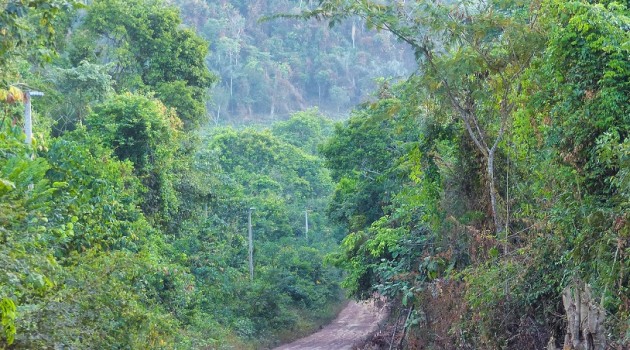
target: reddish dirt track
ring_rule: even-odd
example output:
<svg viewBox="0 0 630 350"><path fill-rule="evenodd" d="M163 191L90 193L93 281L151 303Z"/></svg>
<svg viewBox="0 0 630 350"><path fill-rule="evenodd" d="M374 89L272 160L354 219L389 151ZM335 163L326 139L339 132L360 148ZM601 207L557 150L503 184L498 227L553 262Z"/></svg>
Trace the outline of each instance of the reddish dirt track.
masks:
<svg viewBox="0 0 630 350"><path fill-rule="evenodd" d="M351 301L341 312L333 322L324 327L318 332L289 344L283 345L273 350L342 350L347 349L349 350L365 341L367 337L376 331L379 324L385 316L385 312L372 302L366 303L359 303Z"/></svg>

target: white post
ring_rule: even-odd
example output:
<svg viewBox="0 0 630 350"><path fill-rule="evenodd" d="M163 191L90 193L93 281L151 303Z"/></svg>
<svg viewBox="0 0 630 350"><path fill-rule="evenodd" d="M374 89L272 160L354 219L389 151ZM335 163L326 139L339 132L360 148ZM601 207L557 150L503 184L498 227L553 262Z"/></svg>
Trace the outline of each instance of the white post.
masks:
<svg viewBox="0 0 630 350"><path fill-rule="evenodd" d="M43 96L43 92L26 90L24 94L24 129L26 136L25 143L31 146L32 142L32 137L33 133L32 128L32 113L31 100L31 96Z"/></svg>
<svg viewBox="0 0 630 350"><path fill-rule="evenodd" d="M27 90L24 95L24 128L26 136L25 143L31 146L32 140L32 119L31 100L30 91Z"/></svg>

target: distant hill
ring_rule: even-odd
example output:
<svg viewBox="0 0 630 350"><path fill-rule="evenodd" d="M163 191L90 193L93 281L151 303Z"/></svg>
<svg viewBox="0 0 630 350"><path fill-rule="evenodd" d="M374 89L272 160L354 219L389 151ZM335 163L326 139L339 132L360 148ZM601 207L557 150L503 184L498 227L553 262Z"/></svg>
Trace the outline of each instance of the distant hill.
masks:
<svg viewBox="0 0 630 350"><path fill-rule="evenodd" d="M329 29L327 22L303 21L296 19L278 19L260 22L262 17L282 13L296 13L313 5L314 1L260 0L223 0L219 1L203 0L171 0L180 7L184 21L210 42L211 52L207 65L222 78L212 92L212 101L207 107L215 123L237 123L262 122L287 117L290 113L310 107L317 106L322 111L332 116L343 116L351 107L363 101L374 89L376 77L406 77L415 67L413 55L405 46L397 42L390 33L365 30L365 22L359 19L349 20Z"/></svg>

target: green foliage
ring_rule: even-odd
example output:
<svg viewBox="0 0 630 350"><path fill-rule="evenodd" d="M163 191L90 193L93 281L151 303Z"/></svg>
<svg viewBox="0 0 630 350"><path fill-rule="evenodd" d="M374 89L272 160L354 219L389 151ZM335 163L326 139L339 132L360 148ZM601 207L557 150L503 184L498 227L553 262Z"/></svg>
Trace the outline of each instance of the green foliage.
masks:
<svg viewBox="0 0 630 350"><path fill-rule="evenodd" d="M101 139L103 143L113 150L115 155L121 160L130 160L133 164L135 173L142 181L147 190L142 206L145 212L152 217L158 213L163 213L166 217L177 210L178 202L173 186L173 178L174 156L177 152L180 122L173 112L163 105L160 101L140 95L128 94L117 95L100 105L94 107L94 112L87 118L87 124L91 131Z"/></svg>
<svg viewBox="0 0 630 350"><path fill-rule="evenodd" d="M57 222L67 230L59 233L59 248L66 252L74 251L79 252L90 248L106 249L136 249L139 240L146 239L148 225L137 207L140 202L141 186L137 178L133 176L132 163L118 161L109 149L104 147L95 136L87 135L84 128L52 143L46 156L51 166L48 172L48 178L60 187L54 198L56 206L51 212L50 222Z"/></svg>
<svg viewBox="0 0 630 350"><path fill-rule="evenodd" d="M530 99L533 106L546 105L540 113L547 113L552 124L544 129L546 146L551 152L549 161L558 168L556 178L564 181L549 189L554 201L548 211L550 228L563 237L559 252L564 275L588 281L601 297L601 301L611 313L627 314L627 308L621 306L628 290L623 281L627 280L624 245L627 229L627 188L625 167L630 120L628 116L630 67L628 45L630 41L626 28L630 24L627 8L615 2L606 4L566 3L550 2L550 9L557 20L549 23L551 34L546 54L538 71L539 92ZM623 326L617 322L615 338L623 340Z"/></svg>
<svg viewBox="0 0 630 350"><path fill-rule="evenodd" d="M204 95L201 90L197 89L188 88L185 81L181 80L158 83L154 89L156 93L156 97L167 106L173 108L176 112L178 116L189 129L192 125L200 124L205 120L204 116L206 115L205 105L198 101L202 100Z"/></svg>
<svg viewBox="0 0 630 350"><path fill-rule="evenodd" d="M295 172L289 172L273 186L279 193L267 190L268 186L234 169L227 174L208 153L200 153L195 163L196 171L212 171L207 176L216 177L212 196L203 195L204 187L189 187L188 198L198 198L187 207L202 216L189 216L168 243L161 238L163 233L150 226L138 206L144 203L142 180L137 175L140 170L130 160L135 153L121 141L116 151L109 148L122 133L103 135L104 125L124 124L126 120L164 121L163 111L155 101L139 96L121 96L94 109L96 114L87 118L92 129L80 128L55 140L33 160L29 148L22 143L19 129L3 131L2 191L2 246L0 260L5 268L0 275L0 295L2 301L3 340L17 348L37 348L49 343L78 349L100 347L141 348L148 345L157 349L197 348L238 342L231 338L230 331L249 342L264 343L272 340L276 332L304 324L304 311L313 309L317 316L339 297L336 273L323 266L323 251L331 250L326 223L314 213L310 232L318 247L307 247L304 238L294 236L301 224L302 202L290 200L292 196L309 198L319 189L324 196L331 187L318 159L278 140L269 133L244 132L243 146L264 141L283 156L258 164L278 172L292 161L299 165ZM242 235L243 212L234 211L237 203L256 206L256 281L252 285L246 276L246 245ZM296 213L299 221L292 223L291 213ZM312 209L322 210L323 199ZM221 133L216 135L217 141L228 136ZM228 176L238 181L222 183ZM159 131L159 124L149 130Z"/></svg>
<svg viewBox="0 0 630 350"><path fill-rule="evenodd" d="M383 208L390 203L393 193L403 180L405 170L400 170L396 166L400 158L409 150L416 135L411 125L405 120L398 120L395 116L399 101L395 99L387 99L358 112L344 125L336 125L334 137L321 147L321 152L326 158L327 166L331 168L332 178L339 182L329 209L332 218L347 225L351 230L360 229L369 225L383 215Z"/></svg>
<svg viewBox="0 0 630 350"><path fill-rule="evenodd" d="M55 298L38 310L30 311L28 315L39 321L34 325L39 331L49 336L54 343L81 349L86 348L114 346L118 347L137 348L148 346L158 349L177 348L176 337L177 321L162 310L157 295L161 286L151 280L159 275L158 268L145 253L136 254L122 251L101 254L88 250L79 257L75 257L72 265L66 267L63 288L57 291ZM36 339L25 341L28 345L35 347L44 345L41 341Z"/></svg>
<svg viewBox="0 0 630 350"><path fill-rule="evenodd" d="M190 226L174 242L175 249L185 252L201 293L200 308L234 330L239 337L263 344L276 332L293 329L297 323L304 324L304 312L312 312L317 315L339 296L337 273L322 265L323 253L331 250L330 224L321 215L331 187L327 172L322 169L322 161L272 135L270 131L219 129L209 135L204 148L195 156L198 169L212 185L212 196L203 198L204 206L196 210L201 220L188 219L185 224ZM254 206L253 217L255 279L251 284L248 279L246 230L247 209ZM304 223L304 209L309 208L309 241L305 240ZM310 134L317 130L305 130Z"/></svg>
<svg viewBox="0 0 630 350"><path fill-rule="evenodd" d="M628 128L628 9L617 2L548 2L531 4L517 1L493 2L472 11L464 1L451 4L375 2L320 1L320 7L303 15L329 19L334 25L356 13L376 27L388 30L415 48L424 71L395 89L382 91L360 121L350 120L343 128L339 127L323 150L337 186L331 205L331 218L343 220L350 234L342 242L342 252L330 258L349 272L345 284L354 295L367 296L373 290L398 298L404 307L412 303L429 315L440 316L420 327L430 336L435 334L462 348L505 348L544 347L553 335L557 340L564 335L560 292L575 279L587 280L606 309L611 342L627 344L627 271L628 184L627 180ZM389 115L404 120L414 115L419 123L406 125L418 133L417 141L395 154L394 161L374 156L395 148L397 139L388 139L388 128L382 124L370 131L364 125ZM487 235L491 213L482 188L494 180L498 213L506 237ZM389 188L380 187L385 174L400 174ZM379 167L378 176L368 177L360 166ZM493 172L484 172L492 154L496 155ZM461 288L441 289L464 281ZM362 196L369 187L373 196Z"/></svg>
<svg viewBox="0 0 630 350"><path fill-rule="evenodd" d="M213 91L213 103L210 107L216 123L240 123L252 121L275 121L313 105L330 115L346 115L351 106L361 102L374 88L374 79L383 76L401 77L413 69L412 54L399 45L389 33L364 30L364 20L357 18L331 30L326 24L313 21L309 23L283 18L268 18L278 14L293 14L316 5L315 1L305 2L275 0L246 2L235 0L219 2L192 0L177 0L186 24L197 29L202 36L210 41L213 54L208 59L209 66L222 78Z"/></svg>
<svg viewBox="0 0 630 350"><path fill-rule="evenodd" d="M0 64L4 84L0 90L0 336L0 346L18 349L59 348L181 349L270 346L294 332L316 327L321 317L327 317L340 297L338 272L323 264L323 255L336 245L331 235L334 228L322 213L333 186L315 149L330 131L330 121L310 110L270 132L219 130L202 140L195 129L205 118L206 91L215 79L205 66L208 45L182 26L177 11L160 1L143 1L95 1L85 11L60 13L56 22L41 22L42 30L50 25L73 30L45 39L35 32L30 40L11 43ZM26 33L32 20L55 14L61 2L21 2L0 3L10 10L1 15ZM32 146L25 145L21 125L23 89L43 90L46 96L33 100L35 139ZM243 235L246 208L254 207L256 280L250 283L247 265L247 245ZM49 49L54 39L61 46L60 58L44 70L32 66L23 58L47 54L30 47L36 40ZM278 79L286 79L287 67L279 64L275 72ZM305 240L304 210L309 210L309 240ZM294 132L304 134L297 147L289 143ZM12 18L15 7L30 6L28 12ZM15 40L14 33L1 28L2 39Z"/></svg>
<svg viewBox="0 0 630 350"><path fill-rule="evenodd" d="M131 302L137 297L146 294L151 299L151 293L143 289L127 289L128 281L117 284L107 278L112 270L122 274L122 266L130 268L140 260L131 253L98 253L102 250L130 249L137 250L141 238L146 239L150 229L137 206L139 182L133 177L131 165L112 159L110 151L104 148L94 139L86 139L85 131L78 131L52 143L50 151L44 153L45 158L31 158L31 151L24 145L18 132L5 129L2 130L2 158L0 165L5 186L1 195L2 229L0 257L3 267L0 277L0 295L2 299L3 340L19 348L38 348L48 343L69 344L76 348L85 348L114 343L134 348L144 344L160 345L157 338L170 327L173 334L171 321L148 308L149 301ZM151 276L148 268L138 264L134 274ZM122 299L131 303L132 307L125 312L117 301ZM129 327L137 327L135 334L128 338ZM155 301L159 293L155 283L152 287L155 291ZM87 287L98 280L98 287ZM107 268L111 262L120 264ZM56 260L65 262L61 267ZM10 307L14 301L17 308ZM127 260L120 259L127 254ZM45 335L44 340L37 335Z"/></svg>
<svg viewBox="0 0 630 350"><path fill-rule="evenodd" d="M338 125L332 138L322 148L333 175L338 181L329 209L330 218L343 222L348 234L342 241L342 252L329 257L334 263L348 271L344 284L350 294L363 298L370 297L374 290L389 297L409 299L413 297L414 284L435 279L443 273L447 264L456 264L439 256L439 249L426 250L435 237L431 230L439 230L443 219L440 214L441 176L432 156L435 151L448 148L438 139L450 136L447 125L440 125L429 119L415 120L415 108L406 104L415 100L417 92L408 92L406 84L401 84L392 88L385 84L380 92L382 98L358 111L344 126Z"/></svg>
<svg viewBox="0 0 630 350"><path fill-rule="evenodd" d="M100 63L112 62L110 72L117 82L118 91L150 90L156 92L157 96L168 106L176 109L186 128L194 128L204 121L206 91L216 79L205 66L205 58L208 54L208 45L192 31L181 27L181 22L177 10L158 0L119 1L115 0L94 1L89 8L84 22L75 36L75 48L71 50L70 62L75 65L84 60Z"/></svg>
<svg viewBox="0 0 630 350"><path fill-rule="evenodd" d="M15 336L16 332L15 323L15 319L17 314L16 309L15 303L11 299L7 298L3 298L0 302L0 324L2 327L2 338L6 339L7 345L11 345L14 341Z"/></svg>
<svg viewBox="0 0 630 350"><path fill-rule="evenodd" d="M392 85L384 78L372 101L362 104L347 121L334 125L314 108L263 130L243 129L194 130L205 118L206 92L216 78L204 67L209 45L181 25L178 12L159 0L98 0L81 13L64 11L67 2L25 1L0 2L0 196L0 348L64 348L179 349L269 347L286 334L300 332L339 299L340 274L323 260L346 270L343 285L351 295L365 299L377 291L410 312L406 341L409 348L543 348L566 333L561 291L576 280L586 281L606 313L606 331L612 347L627 348L630 312L628 295L630 182L628 6L615 1L584 1L402 2L326 0L299 16L328 19L342 31L325 33L319 24L265 22L256 26L248 19L262 16L261 2L206 3L196 0L178 0L187 22L213 40L215 54L207 59L223 77L214 106L218 123L222 114L282 116L303 105L319 103L337 111L364 95L366 70L386 72L373 67L373 52L383 52L396 71L402 59L390 41L394 35L415 49L420 69L408 80ZM37 135L32 146L25 145L21 125L23 91L27 87L47 92L34 106ZM55 40L64 50L54 65L41 71L25 59L48 56ZM255 278L250 282L248 266L247 209L252 208ZM270 1L266 10L280 12L293 9L295 4ZM338 34L345 31L354 42L351 49L331 49L330 45L348 40ZM393 35L367 33L356 25L387 30ZM304 73L306 67L316 67L318 74ZM44 136L52 124L54 139ZM323 38L314 46L307 37Z"/></svg>
<svg viewBox="0 0 630 350"><path fill-rule="evenodd" d="M259 132L249 129L238 133L232 130L228 129L213 137L210 147L218 156L220 166L225 171L236 174L244 186L247 195L268 194L270 198L277 196L288 204L301 211L317 202L321 203L330 190L330 185L327 172L323 169L321 160L316 157L305 152L274 137L269 131ZM260 204L271 209L274 200L261 202Z"/></svg>
<svg viewBox="0 0 630 350"><path fill-rule="evenodd" d="M0 133L0 177L4 185L0 193L0 263L3 267L0 273L0 291L2 331L0 341L1 345L13 343L19 330L17 319L21 316L20 306L47 295L55 285L54 279L56 274L57 263L48 242L55 241L59 226L48 225L48 211L52 208L51 197L57 189L44 176L50 165L42 158L31 159L31 151L23 144L19 129L9 129L6 123L2 123Z"/></svg>
<svg viewBox="0 0 630 350"><path fill-rule="evenodd" d="M26 0L5 0L0 3L0 67L5 68L9 62L20 56L31 56L38 60L51 58L55 53L51 49L54 43L56 28L56 19L63 11L67 11L78 4L74 1ZM4 68L0 75L0 82L5 83L6 78Z"/></svg>
<svg viewBox="0 0 630 350"><path fill-rule="evenodd" d="M333 127L332 121L323 116L316 108L293 114L289 120L282 122L273 123L272 130L273 134L283 141L299 148L310 154L317 154L318 146L322 144L326 139L332 135Z"/></svg>
<svg viewBox="0 0 630 350"><path fill-rule="evenodd" d="M541 67L543 74L559 78L559 80L543 87L541 94L545 94L552 106L550 113L556 127L551 130L550 140L559 143L557 148L564 160L573 166L584 175L589 190L600 192L607 187L606 179L615 172L615 167L610 168L598 159L597 144L605 144L604 137L611 141L610 135L618 135L617 142L622 141L628 136L630 122L628 108L629 102L630 88L627 83L630 76L630 62L628 61L630 37L625 29L630 23L627 8L613 2L606 7L600 4L594 5L571 3L569 4L558 4L552 7L559 15L562 24L558 27L554 26L545 65ZM548 95L549 88L556 92L553 96Z"/></svg>
<svg viewBox="0 0 630 350"><path fill-rule="evenodd" d="M86 61L82 61L79 66L67 69L59 68L54 69L51 75L55 86L54 90L45 92L50 96L45 96L46 103L56 105L49 112L55 123L53 130L55 134L60 134L66 131L75 129L79 125L83 124L86 117L89 113L89 108L95 104L100 103L111 96L113 92L113 83L112 78L108 73L109 67L90 63Z"/></svg>

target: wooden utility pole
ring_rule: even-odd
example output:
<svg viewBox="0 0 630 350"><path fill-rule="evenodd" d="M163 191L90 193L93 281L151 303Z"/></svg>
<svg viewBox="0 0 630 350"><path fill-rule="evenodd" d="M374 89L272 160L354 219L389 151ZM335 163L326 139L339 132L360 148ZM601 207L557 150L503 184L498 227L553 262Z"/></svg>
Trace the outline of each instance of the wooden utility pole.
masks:
<svg viewBox="0 0 630 350"><path fill-rule="evenodd" d="M248 230L249 252L249 263L250 281L254 282L253 281L254 277L253 253L253 243L252 222L252 211L256 209L254 208L249 208L248 213Z"/></svg>

